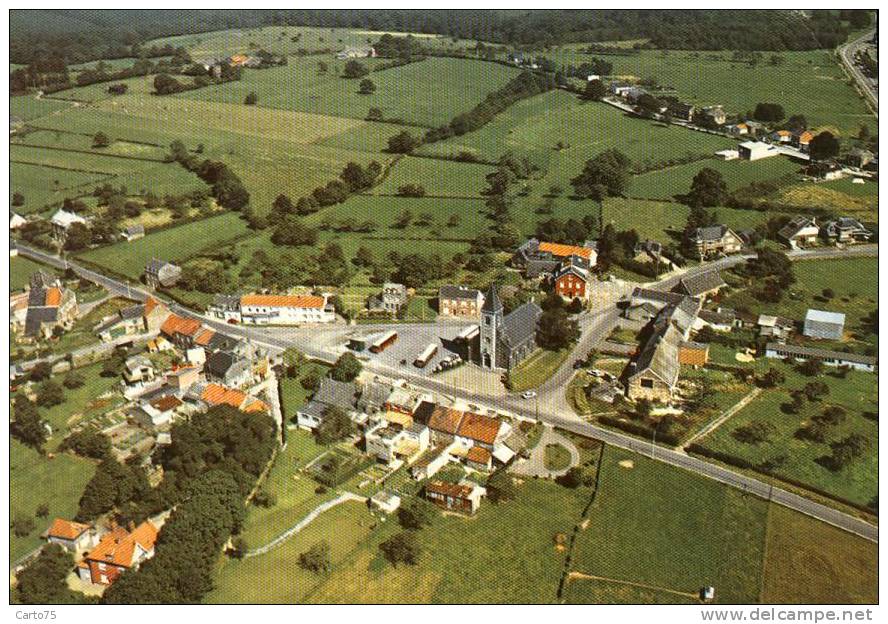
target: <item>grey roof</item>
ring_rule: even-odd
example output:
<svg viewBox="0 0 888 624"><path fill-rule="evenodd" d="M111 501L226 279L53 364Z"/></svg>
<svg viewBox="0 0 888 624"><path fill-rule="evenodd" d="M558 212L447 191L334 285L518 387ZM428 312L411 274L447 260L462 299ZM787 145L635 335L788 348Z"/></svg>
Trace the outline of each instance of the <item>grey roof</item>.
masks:
<svg viewBox="0 0 888 624"><path fill-rule="evenodd" d="M31 274L29 281L30 287L31 289L46 288L56 286L58 282L58 278L42 270L39 270Z"/></svg>
<svg viewBox="0 0 888 624"><path fill-rule="evenodd" d="M503 338L506 343L513 346L521 344L536 333L537 329L537 324L542 313L541 308L534 302L527 302L515 309L503 318Z"/></svg>
<svg viewBox="0 0 888 624"><path fill-rule="evenodd" d="M768 343L765 350L774 350L793 355L810 358L840 360L848 362L874 366L878 362L875 357L816 348L778 343Z"/></svg>
<svg viewBox="0 0 888 624"><path fill-rule="evenodd" d="M311 401L339 407L345 410L352 410L357 406L358 387L352 382L341 382L328 378L323 378Z"/></svg>
<svg viewBox="0 0 888 624"><path fill-rule="evenodd" d="M157 274L162 268L168 264L166 261L155 258L153 258L146 264L146 273Z"/></svg>
<svg viewBox="0 0 888 624"><path fill-rule="evenodd" d="M312 399L301 408L298 410L303 414L313 417L319 420L323 418L326 410L329 406L328 404Z"/></svg>
<svg viewBox="0 0 888 624"><path fill-rule="evenodd" d="M720 312L708 310L701 310L698 314L699 318L708 323L713 324L731 324L736 317L733 311L724 311Z"/></svg>
<svg viewBox="0 0 888 624"><path fill-rule="evenodd" d="M218 351L211 354L206 360L204 367L205 372L217 378L224 378L237 359L234 354L224 351Z"/></svg>
<svg viewBox="0 0 888 624"><path fill-rule="evenodd" d="M362 389L359 404L364 410L368 407L381 408L392 391L392 386L377 382L372 382L364 385Z"/></svg>
<svg viewBox="0 0 888 624"><path fill-rule="evenodd" d="M528 278L535 278L545 274L551 274L557 269L560 264L558 260L550 259L535 259L530 259L526 262L525 273Z"/></svg>
<svg viewBox="0 0 888 624"><path fill-rule="evenodd" d="M680 293L661 291L637 287L633 290L632 299L641 299L651 301L655 301L666 304L678 305L686 297Z"/></svg>
<svg viewBox="0 0 888 624"><path fill-rule="evenodd" d="M495 284L491 284L482 307L482 311L492 313L501 312L503 308L502 302L500 300L497 293L497 289Z"/></svg>
<svg viewBox="0 0 888 624"><path fill-rule="evenodd" d="M811 226L816 227L816 223L814 218L803 216L796 216L791 220L782 228L778 231L778 236L787 239L791 238L804 228Z"/></svg>
<svg viewBox="0 0 888 624"><path fill-rule="evenodd" d="M32 307L27 310L25 325L25 335L34 335L38 333L42 324L47 323L54 323L57 319L58 307Z"/></svg>
<svg viewBox="0 0 888 624"><path fill-rule="evenodd" d="M143 355L136 355L129 358L125 360L125 366L128 370L132 371L138 368L143 367L153 367L152 362L148 358Z"/></svg>
<svg viewBox="0 0 888 624"><path fill-rule="evenodd" d="M222 309L233 310L239 309L240 304L240 295L234 294L215 294L213 300L212 306Z"/></svg>
<svg viewBox="0 0 888 624"><path fill-rule="evenodd" d="M707 271L684 277L680 281L680 288L688 295L693 296L697 296L722 287L726 285L717 269Z"/></svg>
<svg viewBox="0 0 888 624"><path fill-rule="evenodd" d="M125 232L129 235L138 234L140 233L143 234L145 233L145 229L143 224L139 223L140 224L131 225L125 228Z"/></svg>
<svg viewBox="0 0 888 624"><path fill-rule="evenodd" d="M723 225L716 225L699 228L696 229L695 238L696 241L709 242L721 240L728 230L727 226Z"/></svg>
<svg viewBox="0 0 888 624"><path fill-rule="evenodd" d="M447 284L449 285L442 285L439 290L439 298L452 299L462 299L475 300L480 292L476 289L470 288L466 286Z"/></svg>
<svg viewBox="0 0 888 624"><path fill-rule="evenodd" d="M836 312L825 311L813 309L809 309L806 314L805 318L805 322L811 321L839 325L844 325L845 321L845 314Z"/></svg>
<svg viewBox="0 0 888 624"><path fill-rule="evenodd" d="M679 376L680 368L678 353L679 346L682 341L682 336L672 323L666 323L656 329L645 344L636 361L636 370L633 377L643 374L652 374L670 386L674 386L677 382Z"/></svg>

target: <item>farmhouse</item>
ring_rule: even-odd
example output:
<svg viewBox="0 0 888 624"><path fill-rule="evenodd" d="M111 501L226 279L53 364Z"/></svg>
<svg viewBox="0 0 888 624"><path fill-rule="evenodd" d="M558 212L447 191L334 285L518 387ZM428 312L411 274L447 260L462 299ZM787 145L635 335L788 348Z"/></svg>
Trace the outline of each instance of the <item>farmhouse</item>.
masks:
<svg viewBox="0 0 888 624"><path fill-rule="evenodd" d="M875 372L877 361L875 357L808 347L778 343L767 343L765 351L766 358L788 358L805 360L814 359L822 361L825 365L838 367L845 366L858 370Z"/></svg>
<svg viewBox="0 0 888 624"><path fill-rule="evenodd" d="M68 229L75 224L87 225L87 220L74 212L70 212L62 208L57 211L51 218L50 222L54 236L60 240L64 240Z"/></svg>
<svg viewBox="0 0 888 624"><path fill-rule="evenodd" d="M758 317L757 324L759 331L759 335L768 338L772 338L782 342L795 331L795 324L793 320L778 316L768 315L763 314Z"/></svg>
<svg viewBox="0 0 888 624"><path fill-rule="evenodd" d="M732 331L735 326L736 316L733 310L725 309L714 310L701 310L698 315L693 327L694 330L698 330L704 327L709 327L715 331L728 332Z"/></svg>
<svg viewBox="0 0 888 624"><path fill-rule="evenodd" d="M480 446L472 446L467 452L465 456L466 465L476 470L485 471L489 471L492 466L492 456L489 450Z"/></svg>
<svg viewBox="0 0 888 624"><path fill-rule="evenodd" d="M597 253L590 244L580 246L540 241L535 238L531 238L521 245L513 255L511 262L512 266L523 271L526 277L533 278L555 274L563 262L568 261L574 256L579 257L586 265L587 270L595 266L597 262Z"/></svg>
<svg viewBox="0 0 888 624"><path fill-rule="evenodd" d="M698 254L702 257L707 257L718 254L730 254L740 252L743 246L743 242L737 234L725 225L717 225L699 228L694 233L693 238Z"/></svg>
<svg viewBox="0 0 888 624"><path fill-rule="evenodd" d="M444 316L457 317L478 318L482 306L484 302L484 296L479 290L457 285L445 285L440 287L438 297L438 313Z"/></svg>
<svg viewBox="0 0 888 624"><path fill-rule="evenodd" d="M158 535L158 530L149 520L130 531L118 526L104 535L94 549L88 553L78 565L78 576L85 582L95 584L110 585L125 571L137 567L146 560L154 557L154 548Z"/></svg>
<svg viewBox="0 0 888 624"><path fill-rule="evenodd" d="M383 286L381 293L371 296L368 301L368 309L371 311L382 311L394 315L396 315L407 302L408 296L407 289L404 284L389 282L385 282Z"/></svg>
<svg viewBox="0 0 888 624"><path fill-rule="evenodd" d="M846 162L850 165L861 169L873 162L875 155L871 151L855 147L850 150L848 155L846 158Z"/></svg>
<svg viewBox="0 0 888 624"><path fill-rule="evenodd" d="M76 554L95 545L95 534L89 525L60 518L56 518L45 534L47 541L52 544L57 544L69 551Z"/></svg>
<svg viewBox="0 0 888 624"><path fill-rule="evenodd" d="M787 130L777 130L770 135L770 139L775 142L780 143L790 143L792 140L792 133Z"/></svg>
<svg viewBox="0 0 888 624"><path fill-rule="evenodd" d="M203 370L207 380L216 381L227 386L237 388L243 387L252 381L252 368L250 359L228 350L219 350L210 354L206 359Z"/></svg>
<svg viewBox="0 0 888 624"><path fill-rule="evenodd" d="M491 450L510 434L511 428L498 418L494 418L470 412L466 412L462 418L456 431L456 439L466 446L475 445Z"/></svg>
<svg viewBox="0 0 888 624"><path fill-rule="evenodd" d="M818 236L820 230L816 223L815 217L799 216L795 217L791 220L782 228L778 231L778 238L792 249L797 249L816 244Z"/></svg>
<svg viewBox="0 0 888 624"><path fill-rule="evenodd" d="M335 321L335 314L331 305L327 303L327 296L303 295L263 295L256 294L242 296L240 300L241 321L248 324L265 325L290 325L302 323L330 323Z"/></svg>
<svg viewBox="0 0 888 624"><path fill-rule="evenodd" d="M814 136L811 131L806 130L793 135L792 140L792 144L803 152L807 152L809 150L810 142L813 140Z"/></svg>
<svg viewBox="0 0 888 624"><path fill-rule="evenodd" d="M55 328L70 329L78 313L78 308L75 293L64 286L60 280L42 271L38 271L30 276L30 288L28 296L28 305L23 332L27 336L48 338L52 335Z"/></svg>
<svg viewBox="0 0 888 624"><path fill-rule="evenodd" d="M239 390L230 388L216 383L195 382L183 398L201 409L205 409L219 405L227 405L245 412L269 412L269 406L262 401Z"/></svg>
<svg viewBox="0 0 888 624"><path fill-rule="evenodd" d="M832 312L813 309L808 309L804 321L803 334L808 337L820 339L841 340L843 336L845 320L845 314L836 312Z"/></svg>
<svg viewBox="0 0 888 624"><path fill-rule="evenodd" d="M428 426L436 442L448 444L454 440L464 416L462 411L425 401L417 409L414 415L415 420Z"/></svg>
<svg viewBox="0 0 888 624"><path fill-rule="evenodd" d="M844 244L869 241L872 236L872 232L864 227L858 220L851 217L842 217L828 222L821 228L821 235L832 242Z"/></svg>
<svg viewBox="0 0 888 624"><path fill-rule="evenodd" d="M740 122L742 123L731 124L726 126L725 129L731 134L737 136L743 136L749 134L749 127L746 123Z"/></svg>
<svg viewBox="0 0 888 624"><path fill-rule="evenodd" d="M155 258L153 258L146 264L145 275L146 284L151 288L156 289L160 287L169 288L175 285L181 277L182 270L179 266L169 262Z"/></svg>
<svg viewBox="0 0 888 624"><path fill-rule="evenodd" d="M747 141L739 144L738 149L740 158L746 160L753 161L777 155L780 153L777 148L767 143L755 141Z"/></svg>
<svg viewBox="0 0 888 624"><path fill-rule="evenodd" d="M681 278L676 288L677 291L688 296L704 298L718 293L720 289L726 285L717 269L713 269L685 277Z"/></svg>
<svg viewBox="0 0 888 624"><path fill-rule="evenodd" d="M425 492L426 498L443 509L471 515L475 513L480 506L481 497L486 495L486 489L480 485L467 481L456 484L438 480L433 480L426 485Z"/></svg>
<svg viewBox="0 0 888 624"><path fill-rule="evenodd" d="M116 314L106 318L96 327L95 331L103 342L111 342L123 336L139 334L146 332L152 333L157 332L170 314L169 308L150 296L144 303L120 309Z"/></svg>
<svg viewBox="0 0 888 624"><path fill-rule="evenodd" d="M479 335L480 342L479 353L481 367L489 369L511 369L528 356L536 347L537 324L542 314L541 308L533 301L527 302L504 316L503 306L497 294L496 285L491 285L482 310L482 319Z"/></svg>
<svg viewBox="0 0 888 624"><path fill-rule="evenodd" d="M634 400L643 398L654 401L667 402L671 399L679 378L679 348L682 341L682 335L671 323L665 322L655 329L643 347L638 357L630 366L626 387L626 393L629 398Z"/></svg>

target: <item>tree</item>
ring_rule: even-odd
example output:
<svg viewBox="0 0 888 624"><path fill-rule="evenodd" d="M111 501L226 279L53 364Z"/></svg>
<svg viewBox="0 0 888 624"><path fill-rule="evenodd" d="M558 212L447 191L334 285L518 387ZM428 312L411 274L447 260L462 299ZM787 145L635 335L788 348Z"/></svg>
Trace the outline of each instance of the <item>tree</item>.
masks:
<svg viewBox="0 0 888 624"><path fill-rule="evenodd" d="M431 504L419 499L414 499L409 503L399 508L398 513L398 519L401 526L408 530L418 530L432 523L434 515L434 510Z"/></svg>
<svg viewBox="0 0 888 624"><path fill-rule="evenodd" d="M234 539L231 546L228 551L229 556L235 559L241 559L248 553L248 545L245 539L239 536Z"/></svg>
<svg viewBox="0 0 888 624"><path fill-rule="evenodd" d="M806 384L802 390L808 400L813 402L820 400L829 394L830 390L828 385L822 381L813 381Z"/></svg>
<svg viewBox="0 0 888 624"><path fill-rule="evenodd" d="M819 376L822 372L823 364L821 360L816 358L810 358L802 362L797 366L797 370L803 375L811 377Z"/></svg>
<svg viewBox="0 0 888 624"><path fill-rule="evenodd" d="M595 101L600 101L607 93L607 89L602 81L598 79L595 80L587 81L582 97L584 100Z"/></svg>
<svg viewBox="0 0 888 624"><path fill-rule="evenodd" d="M33 531L35 527L35 522L33 518L23 513L18 513L14 518L12 523L13 533L18 537L25 537Z"/></svg>
<svg viewBox="0 0 888 624"><path fill-rule="evenodd" d="M783 372L775 368L769 368L769 370L760 377L758 378L758 382L761 387L768 388L773 388L785 382L785 376Z"/></svg>
<svg viewBox="0 0 888 624"><path fill-rule="evenodd" d="M39 518L44 518L48 517L50 509L49 508L49 504L44 502L45 503L40 503L37 507L35 511L35 516Z"/></svg>
<svg viewBox="0 0 888 624"><path fill-rule="evenodd" d="M48 379L42 383L38 391L36 404L46 408L61 404L64 400L64 392L62 386L51 379Z"/></svg>
<svg viewBox="0 0 888 624"><path fill-rule="evenodd" d="M77 251L85 249L92 243L92 233L87 225L80 223L73 223L67 230L65 236L65 241L64 246L66 250L73 251Z"/></svg>
<svg viewBox="0 0 888 624"><path fill-rule="evenodd" d="M381 121L383 118L383 114L381 109L377 107L371 107L368 111L366 118L367 121Z"/></svg>
<svg viewBox="0 0 888 624"><path fill-rule="evenodd" d="M772 278L780 288L788 288L795 280L791 262L784 252L768 248L762 248L757 251L757 256L748 260L746 264L746 273L754 278L759 279Z"/></svg>
<svg viewBox="0 0 888 624"><path fill-rule="evenodd" d="M85 457L101 460L110 457L112 449L110 441L107 436L100 432L92 429L83 429L72 433L63 440L60 446L60 450L72 450L75 454Z"/></svg>
<svg viewBox="0 0 888 624"><path fill-rule="evenodd" d="M294 247L303 246L312 246L316 244L317 240L317 231L313 228L306 226L300 218L294 215L287 215L282 219L280 223L275 229L271 236L271 241L277 245L285 245Z"/></svg>
<svg viewBox="0 0 888 624"><path fill-rule="evenodd" d="M366 78L360 81L358 94L368 95L374 93L376 89L376 86L374 82L368 78Z"/></svg>
<svg viewBox="0 0 888 624"><path fill-rule="evenodd" d="M306 570L315 573L328 572L331 567L331 549L330 545L325 539L309 547L307 551L300 554L299 559L299 566Z"/></svg>
<svg viewBox="0 0 888 624"><path fill-rule="evenodd" d="M559 484L570 489L575 489L584 483L582 467L576 466L569 469L567 472L556 479Z"/></svg>
<svg viewBox="0 0 888 624"><path fill-rule="evenodd" d="M406 197L424 197L426 193L425 188L419 184L405 184L398 187L397 192L398 195Z"/></svg>
<svg viewBox="0 0 888 624"><path fill-rule="evenodd" d="M705 167L696 174L693 179L690 191L686 197L686 202L689 206L696 207L711 207L721 205L728 195L728 190L727 185L720 172L710 168Z"/></svg>
<svg viewBox="0 0 888 624"><path fill-rule="evenodd" d="M417 565L421 550L415 536L412 532L405 531L395 535L381 543L379 547L383 554L384 558L396 567L401 563L409 565Z"/></svg>
<svg viewBox="0 0 888 624"><path fill-rule="evenodd" d="M12 199L12 206L17 207L24 205L25 201L25 196L20 192L14 192Z"/></svg>
<svg viewBox="0 0 888 624"><path fill-rule="evenodd" d="M317 441L321 444L331 444L347 438L354 434L354 424L346 412L340 408L335 406L330 406L323 412L323 419L316 430Z"/></svg>
<svg viewBox="0 0 888 624"><path fill-rule="evenodd" d="M823 131L814 137L809 144L809 151L810 155L813 160L822 161L834 158L838 155L840 147L840 142L833 134L827 131Z"/></svg>
<svg viewBox="0 0 888 624"><path fill-rule="evenodd" d="M111 142L109 138L105 133L101 132L97 132L93 138L93 148L104 148L109 146Z"/></svg>
<svg viewBox="0 0 888 624"><path fill-rule="evenodd" d="M658 99L648 93L643 93L638 99L636 103L639 110L645 115L649 117L659 113L659 112L662 107L662 102Z"/></svg>
<svg viewBox="0 0 888 624"><path fill-rule="evenodd" d="M63 386L68 389L75 389L81 387L85 384L85 379L82 374L75 370L71 370L65 377L62 383Z"/></svg>
<svg viewBox="0 0 888 624"><path fill-rule="evenodd" d="M514 499L517 495L517 489L510 474L502 470L495 473L489 478L487 483L488 495L491 501L497 504Z"/></svg>
<svg viewBox="0 0 888 624"><path fill-rule="evenodd" d="M154 80L154 84L155 92L159 95L164 95L178 92L184 89L183 85L177 80L168 74L164 73L159 73Z"/></svg>
<svg viewBox="0 0 888 624"><path fill-rule="evenodd" d="M620 196L626 191L630 179L629 168L631 161L620 151L612 148L605 151L585 163L583 171L570 181L578 196L601 200L603 195Z"/></svg>
<svg viewBox="0 0 888 624"><path fill-rule="evenodd" d="M39 382L49 378L52 373L52 365L48 362L42 361L34 365L29 372L29 379L35 382Z"/></svg>
<svg viewBox="0 0 888 624"><path fill-rule="evenodd" d="M763 122L778 122L785 118L785 114L782 105L774 103L758 103L755 108L753 115L755 120Z"/></svg>
<svg viewBox="0 0 888 624"><path fill-rule="evenodd" d="M365 65L356 60L352 59L346 62L343 72L343 77L350 79L354 79L361 78L369 74L369 70Z"/></svg>
<svg viewBox="0 0 888 624"><path fill-rule="evenodd" d="M78 594L69 589L65 581L68 574L74 566L74 560L71 554L58 544L49 544L43 548L38 556L23 570L16 574L17 582L15 589L15 596L22 604L71 604L79 602Z"/></svg>
<svg viewBox="0 0 888 624"><path fill-rule="evenodd" d="M29 399L24 394L18 393L14 401L14 421L10 423L10 433L21 442L36 449L40 450L47 437L47 433L35 403Z"/></svg>
<svg viewBox="0 0 888 624"><path fill-rule="evenodd" d="M344 382L351 382L360 375L362 368L362 363L352 353L346 352L338 358L331 370L330 375L334 380Z"/></svg>
<svg viewBox="0 0 888 624"><path fill-rule="evenodd" d="M387 150L391 153L410 153L421 144L421 140L416 138L406 131L402 131L388 140L388 146Z"/></svg>
<svg viewBox="0 0 888 624"><path fill-rule="evenodd" d="M258 96L255 92L251 92L245 97L244 104L247 105L253 105L257 104L258 100Z"/></svg>
<svg viewBox="0 0 888 624"><path fill-rule="evenodd" d="M746 444L757 445L768 440L769 437L776 432L776 427L772 424L768 422L760 420L753 420L746 424L741 426L734 430L732 434L734 438Z"/></svg>
<svg viewBox="0 0 888 624"><path fill-rule="evenodd" d="M805 116L800 114L796 114L789 117L786 123L786 129L796 133L800 133L808 129L808 122Z"/></svg>
<svg viewBox="0 0 888 624"><path fill-rule="evenodd" d="M317 64L318 70L318 74L326 74L328 70L328 65L327 63L323 61L319 61Z"/></svg>
<svg viewBox="0 0 888 624"><path fill-rule="evenodd" d="M578 340L580 334L577 320L571 318L566 308L562 305L545 309L538 322L537 342L542 347L549 350L556 351L569 346ZM552 293L547 300L551 300L556 297L560 300L558 294Z"/></svg>

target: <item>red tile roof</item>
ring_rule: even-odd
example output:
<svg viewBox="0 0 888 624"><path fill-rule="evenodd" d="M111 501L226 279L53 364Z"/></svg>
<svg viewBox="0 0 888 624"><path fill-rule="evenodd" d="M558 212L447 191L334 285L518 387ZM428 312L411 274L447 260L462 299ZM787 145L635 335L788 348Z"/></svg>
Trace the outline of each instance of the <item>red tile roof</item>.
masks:
<svg viewBox="0 0 888 624"><path fill-rule="evenodd" d="M52 287L47 289L45 297L45 306L58 306L60 303L62 294L60 289L56 287Z"/></svg>
<svg viewBox="0 0 888 624"><path fill-rule="evenodd" d="M442 432L452 435L456 433L460 426L464 414L460 411L438 405L436 404L428 421L428 427L433 430Z"/></svg>
<svg viewBox="0 0 888 624"><path fill-rule="evenodd" d="M539 250L543 252L548 252L557 257L565 257L573 255L577 255L586 259L591 259L591 249L572 245L547 242L539 242Z"/></svg>
<svg viewBox="0 0 888 624"><path fill-rule="evenodd" d="M488 417L483 415L467 412L458 429L457 435L477 441L489 445L493 445L499 432L501 425L499 419Z"/></svg>
<svg viewBox="0 0 888 624"><path fill-rule="evenodd" d="M213 330L208 329L204 329L195 339L195 344L202 346L208 345L210 341L215 334Z"/></svg>
<svg viewBox="0 0 888 624"><path fill-rule="evenodd" d="M55 518L47 533L48 537L54 537L66 540L73 540L80 536L85 531L89 529L89 525L71 521L60 518Z"/></svg>
<svg viewBox="0 0 888 624"><path fill-rule="evenodd" d="M174 409L182 404L182 401L176 397L171 395L167 395L150 402L151 406L160 411L163 412Z"/></svg>
<svg viewBox="0 0 888 624"><path fill-rule="evenodd" d="M118 527L103 536L98 545L90 553L85 556L86 560L109 564L127 568L132 566L134 552L137 544L144 549L149 551L154 547L158 534L158 529L149 521L145 521L129 534L123 527Z"/></svg>
<svg viewBox="0 0 888 624"><path fill-rule="evenodd" d="M320 296L308 295L255 295L246 295L241 298L241 306L248 306L282 307L303 308L324 308L324 298Z"/></svg>
<svg viewBox="0 0 888 624"><path fill-rule="evenodd" d="M491 461L491 454L489 450L479 446L473 446L468 451L465 458L469 461L486 465Z"/></svg>
<svg viewBox="0 0 888 624"><path fill-rule="evenodd" d="M435 493L456 498L466 499L471 495L473 488L467 485L456 484L437 480L432 480L426 486L426 491L430 493Z"/></svg>
<svg viewBox="0 0 888 624"><path fill-rule="evenodd" d="M201 322L195 319L187 319L172 313L166 320L161 327L161 332L166 335L171 336L178 334L189 336L194 336L201 327Z"/></svg>

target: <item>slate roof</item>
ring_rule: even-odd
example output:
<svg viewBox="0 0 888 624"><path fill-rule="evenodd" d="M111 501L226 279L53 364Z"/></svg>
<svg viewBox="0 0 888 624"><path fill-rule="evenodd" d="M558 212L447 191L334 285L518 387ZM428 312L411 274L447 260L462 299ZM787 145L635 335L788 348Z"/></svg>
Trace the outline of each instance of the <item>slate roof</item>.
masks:
<svg viewBox="0 0 888 624"><path fill-rule="evenodd" d="M632 293L632 299L638 299L661 302L665 304L678 305L686 297L680 293L661 291L636 287Z"/></svg>
<svg viewBox="0 0 888 624"><path fill-rule="evenodd" d="M521 344L531 337L534 336L537 330L537 324L542 313L541 308L534 302L527 302L515 309L503 318L502 327L503 340L508 344L513 346Z"/></svg>
<svg viewBox="0 0 888 624"><path fill-rule="evenodd" d="M711 291L716 290L726 285L717 269L711 270L682 278L679 283L679 288L685 292L685 294L695 297Z"/></svg>
<svg viewBox="0 0 888 624"><path fill-rule="evenodd" d="M491 313L502 312L503 306L498 296L496 287L493 283L489 289L485 299L484 305L482 307L482 311Z"/></svg>
<svg viewBox="0 0 888 624"><path fill-rule="evenodd" d="M224 351L217 351L208 357L204 365L204 370L209 374L215 377L224 378L229 370L234 364L237 359L235 355Z"/></svg>
<svg viewBox="0 0 888 624"><path fill-rule="evenodd" d="M476 300L479 291L465 286L447 284L449 285L442 285L439 290L439 298L447 299L449 300L458 299Z"/></svg>
<svg viewBox="0 0 888 624"><path fill-rule="evenodd" d="M341 382L328 378L323 378L320 383L318 388L311 401L339 407L345 410L354 410L357 404L358 387L352 382Z"/></svg>
<svg viewBox="0 0 888 624"><path fill-rule="evenodd" d="M720 312L708 310L702 310L698 313L699 318L708 323L713 324L728 325L732 324L736 316L733 312Z"/></svg>
<svg viewBox="0 0 888 624"><path fill-rule="evenodd" d="M773 350L798 356L819 359L831 359L874 366L878 361L875 357L816 348L778 343L767 343L766 350Z"/></svg>
<svg viewBox="0 0 888 624"><path fill-rule="evenodd" d="M722 239L728 229L726 225L716 225L699 228L697 228L695 235L695 240L699 242L709 242L718 241Z"/></svg>
<svg viewBox="0 0 888 624"><path fill-rule="evenodd" d="M680 332L671 323L667 323L664 328L654 331L644 346L636 361L636 370L633 377L645 374L651 374L657 377L670 386L674 386L677 382L680 370L678 352L682 339Z"/></svg>
<svg viewBox="0 0 888 624"><path fill-rule="evenodd" d="M778 231L778 236L785 239L789 239L798 234L803 229L809 227L816 227L816 222L814 218L802 216L797 216L791 220L782 228Z"/></svg>

